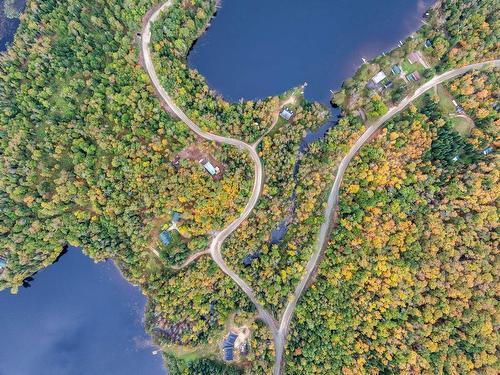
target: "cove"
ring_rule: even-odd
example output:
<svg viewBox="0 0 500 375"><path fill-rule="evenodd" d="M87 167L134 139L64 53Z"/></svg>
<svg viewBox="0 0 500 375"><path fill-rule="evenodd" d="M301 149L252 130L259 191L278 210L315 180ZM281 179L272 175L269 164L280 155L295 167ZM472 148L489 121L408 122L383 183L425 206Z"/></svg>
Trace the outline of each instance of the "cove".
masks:
<svg viewBox="0 0 500 375"><path fill-rule="evenodd" d="M131 285L123 278L113 262L109 261L96 264L77 248L71 248L57 262L30 278L29 287L21 288L17 295L12 295L8 290L0 292L0 375L74 375L95 374L118 375L165 375L161 355L153 355L149 336L145 332L142 322L146 300L138 288Z"/></svg>
<svg viewBox="0 0 500 375"><path fill-rule="evenodd" d="M222 0L221 6L210 26L193 47L188 57L189 66L199 71L207 80L209 86L230 101L261 98L282 93L292 87L308 82L305 92L306 99L328 103L330 98L330 90L339 89L343 81L352 75L362 62L362 57L369 59L391 49L419 27L423 14L434 1L430 0L386 0L382 1L364 0Z"/></svg>

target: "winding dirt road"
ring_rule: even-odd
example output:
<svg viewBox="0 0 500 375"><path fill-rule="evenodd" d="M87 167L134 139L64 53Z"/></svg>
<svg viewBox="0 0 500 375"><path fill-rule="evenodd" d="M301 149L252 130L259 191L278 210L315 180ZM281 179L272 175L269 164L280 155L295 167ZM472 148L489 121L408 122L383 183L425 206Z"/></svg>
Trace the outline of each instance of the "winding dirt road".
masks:
<svg viewBox="0 0 500 375"><path fill-rule="evenodd" d="M462 75L471 70L478 69L491 65L491 66L500 67L500 60L496 60L488 61L469 65L461 68L454 69L435 77L418 88L411 97L407 97L398 105L390 109L387 113L372 124L355 143L351 148L349 152L340 162L334 182L328 198L328 202L316 247L316 251L310 259L306 267L306 272L297 287L292 298L287 305L281 320L277 337L278 345L276 345L276 364L274 374L276 375L280 374L283 360L283 353L290 323L292 317L297 303L304 291L309 281L314 274L329 237L333 216L337 205L340 187L346 170L350 162L359 151L371 138L386 122L406 108L410 103L435 86L444 82Z"/></svg>
<svg viewBox="0 0 500 375"><path fill-rule="evenodd" d="M298 301L305 290L308 283L314 275L329 236L334 210L337 205L340 187L346 170L350 162L359 151L364 144L368 142L375 132L394 116L407 107L410 103L435 86L472 70L482 68L488 65L500 67L500 60L489 61L470 65L455 69L435 77L421 86L411 97L407 97L397 106L392 108L383 116L370 126L351 148L349 152L341 161L330 193L315 251L307 264L305 273L290 299L279 323L274 318L258 301L251 287L234 272L228 268L221 255L221 247L224 241L249 215L255 206L260 196L263 179L263 169L261 161L256 151L258 142L251 145L239 140L209 133L203 130L186 115L175 103L162 86L158 78L152 59L149 47L151 39L151 25L158 19L160 14L172 5L172 0L168 0L155 10L149 14L142 32L141 51L145 68L159 96L159 99L195 133L204 139L235 146L248 152L254 163L254 184L251 196L241 215L213 238L209 248L209 252L212 258L223 272L231 278L245 293L256 306L259 318L268 326L273 336L276 354L273 375L281 375L283 368L283 357L285 345L291 319Z"/></svg>
<svg viewBox="0 0 500 375"><path fill-rule="evenodd" d="M168 0L153 12L149 16L142 31L141 38L141 50L144 66L149 76L152 83L161 99L179 119L183 121L194 133L207 140L235 146L248 152L252 159L254 164L254 183L252 192L249 200L240 216L214 237L209 247L210 255L224 273L233 279L256 306L260 319L267 324L274 336L277 331L277 322L262 306L258 301L253 291L247 283L238 276L235 272L228 268L221 254L221 246L224 241L248 216L256 205L261 193L263 178L263 169L261 161L256 151L257 144L251 145L239 140L209 133L203 130L195 123L179 108L161 85L154 66L149 47L151 39L151 25L159 18L160 14L172 5L172 0Z"/></svg>

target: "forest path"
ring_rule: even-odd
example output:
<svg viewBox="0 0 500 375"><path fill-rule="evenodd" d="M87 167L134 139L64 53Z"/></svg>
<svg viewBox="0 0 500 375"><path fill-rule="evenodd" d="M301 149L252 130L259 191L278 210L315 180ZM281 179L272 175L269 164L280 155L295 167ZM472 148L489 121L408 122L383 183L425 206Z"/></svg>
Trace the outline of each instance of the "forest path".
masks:
<svg viewBox="0 0 500 375"><path fill-rule="evenodd" d="M161 84L156 72L151 55L149 46L151 41L151 26L159 17L162 12L163 12L173 4L173 0L169 0L146 15L141 36L141 59L159 98L165 105L197 135L207 140L232 145L248 152L254 163L254 181L252 193L243 211L240 216L217 234L213 239L209 247L209 251L213 259L224 273L233 279L233 280L245 293L257 308L259 318L267 324L274 338L277 332L277 322L272 316L258 301L251 287L227 266L221 255L221 248L224 241L249 215L255 206L260 196L263 183L263 169L261 161L256 151L257 144L250 145L240 140L213 134L203 130L195 123L176 105L174 101L165 90Z"/></svg>

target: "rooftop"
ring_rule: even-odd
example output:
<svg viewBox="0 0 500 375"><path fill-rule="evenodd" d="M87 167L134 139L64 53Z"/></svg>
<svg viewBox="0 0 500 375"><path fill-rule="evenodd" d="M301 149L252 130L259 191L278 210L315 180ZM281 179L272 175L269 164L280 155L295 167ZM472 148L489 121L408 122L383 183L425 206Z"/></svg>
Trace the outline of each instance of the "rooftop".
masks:
<svg viewBox="0 0 500 375"><path fill-rule="evenodd" d="M281 112L280 115L282 118L288 121L293 115L294 114L292 110L291 111L288 107L284 107Z"/></svg>
<svg viewBox="0 0 500 375"><path fill-rule="evenodd" d="M214 176L218 173L216 169L210 162L211 161L207 161L203 163L204 168L213 176Z"/></svg>
<svg viewBox="0 0 500 375"><path fill-rule="evenodd" d="M166 231L162 231L160 234L160 239L164 245L168 246L171 242L172 241L172 237L170 233Z"/></svg>
<svg viewBox="0 0 500 375"><path fill-rule="evenodd" d="M172 221L174 222L178 222L181 218L181 213L177 212L174 211L172 214Z"/></svg>
<svg viewBox="0 0 500 375"><path fill-rule="evenodd" d="M419 60L419 56L417 52L412 52L408 57L408 62L409 60L410 64L413 64Z"/></svg>
<svg viewBox="0 0 500 375"><path fill-rule="evenodd" d="M233 348L226 348L228 349L224 349L224 360L227 361L232 361L234 358Z"/></svg>
<svg viewBox="0 0 500 375"><path fill-rule="evenodd" d="M493 152L494 151L493 147L489 146L490 147L485 148L482 153L485 155L487 155Z"/></svg>
<svg viewBox="0 0 500 375"><path fill-rule="evenodd" d="M233 354L234 346L235 342L238 336L235 332L230 332L229 334L223 342L224 358L225 361L232 361L234 357L234 352Z"/></svg>
<svg viewBox="0 0 500 375"><path fill-rule="evenodd" d="M384 80L386 77L385 73L382 71L381 71L375 75L371 80L376 84L377 84Z"/></svg>
<svg viewBox="0 0 500 375"><path fill-rule="evenodd" d="M401 69L399 66L399 65L396 64L392 66L391 69L394 74L400 74L402 70Z"/></svg>

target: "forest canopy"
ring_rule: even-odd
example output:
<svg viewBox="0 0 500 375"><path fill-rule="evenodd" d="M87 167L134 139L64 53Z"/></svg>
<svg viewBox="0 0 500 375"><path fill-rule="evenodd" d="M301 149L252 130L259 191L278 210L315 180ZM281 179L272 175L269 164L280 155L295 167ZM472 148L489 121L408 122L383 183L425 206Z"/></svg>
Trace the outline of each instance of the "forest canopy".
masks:
<svg viewBox="0 0 500 375"><path fill-rule="evenodd" d="M144 15L155 5L155 1L63 0L31 0L28 4L12 46L0 58L0 257L6 264L0 275L0 289L10 288L15 293L25 278L54 262L66 244L78 245L95 260L113 259L129 281L140 286L149 300L145 325L161 348L173 374L270 374L274 359L273 339L245 294L205 255L184 268L176 267L194 254L205 251L213 233L238 217L252 190L253 170L250 158L239 149L203 140L191 133L186 125L163 108L139 60L139 37ZM497 69L470 72L431 91L388 122L355 157L344 178L334 227L317 275L297 306L286 349L286 374L496 373L499 368L497 348L498 342L498 191L499 74ZM262 305L279 317L314 251L328 193L339 162L372 119L378 118L419 84L393 88L390 95L366 95L370 68L363 66L336 96L345 114L323 138L303 150L300 145L305 134L327 121L329 114L322 105L307 102L297 90L261 100L229 103L210 89L201 74L187 68L186 53L206 27L216 9L215 0L176 0L153 26L151 48L161 82L180 107L205 130L251 142L263 138L257 149L265 169L263 192L251 216L227 239L222 252L229 266L251 286ZM442 0L431 9L426 23L404 49L429 40L430 45L424 55L432 64L423 79L457 66L498 57L499 10L494 0ZM233 367L222 362L220 347L229 325L250 327L248 354ZM295 112L292 121L278 118L280 105L289 99ZM273 240L270 233L285 222L287 231L281 240ZM202 165L209 160L221 173L214 178ZM369 64L385 68L388 62L379 57ZM195 354L192 360L178 354L184 351ZM366 120L357 111L366 104Z"/></svg>

